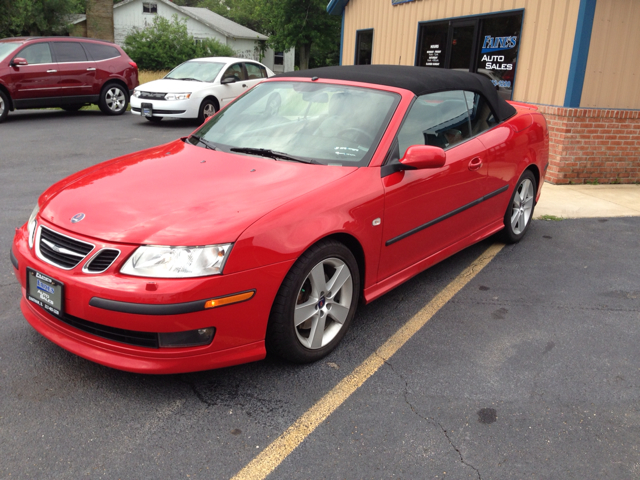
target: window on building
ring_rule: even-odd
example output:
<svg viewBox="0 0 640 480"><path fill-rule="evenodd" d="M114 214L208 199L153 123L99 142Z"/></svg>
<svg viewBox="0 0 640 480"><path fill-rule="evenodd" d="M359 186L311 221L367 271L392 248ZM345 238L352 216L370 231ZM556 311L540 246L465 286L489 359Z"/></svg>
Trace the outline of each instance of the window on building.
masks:
<svg viewBox="0 0 640 480"><path fill-rule="evenodd" d="M355 65L370 65L372 58L373 36L373 28L368 30L361 30L356 32L356 44Z"/></svg>
<svg viewBox="0 0 640 480"><path fill-rule="evenodd" d="M157 3L147 2L143 2L143 13L153 14L157 14Z"/></svg>
<svg viewBox="0 0 640 480"><path fill-rule="evenodd" d="M501 97L509 100L512 95L522 22L522 12L488 15L465 19L419 23L416 65L423 66L445 68L475 72L485 76L493 83Z"/></svg>
<svg viewBox="0 0 640 480"><path fill-rule="evenodd" d="M275 52L274 55L274 65L284 65L284 52Z"/></svg>

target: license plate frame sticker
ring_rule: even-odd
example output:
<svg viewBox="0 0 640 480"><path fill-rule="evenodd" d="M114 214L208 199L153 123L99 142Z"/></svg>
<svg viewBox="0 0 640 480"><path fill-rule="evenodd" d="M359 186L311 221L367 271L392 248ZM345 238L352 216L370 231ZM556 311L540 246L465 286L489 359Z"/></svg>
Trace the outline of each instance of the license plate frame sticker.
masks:
<svg viewBox="0 0 640 480"><path fill-rule="evenodd" d="M58 280L27 267L27 282L26 295L28 300L38 305L49 313L57 317L63 317L64 297L64 284Z"/></svg>
<svg viewBox="0 0 640 480"><path fill-rule="evenodd" d="M142 103L141 106L141 114L144 116L148 117L152 117L153 115L153 104L149 103Z"/></svg>

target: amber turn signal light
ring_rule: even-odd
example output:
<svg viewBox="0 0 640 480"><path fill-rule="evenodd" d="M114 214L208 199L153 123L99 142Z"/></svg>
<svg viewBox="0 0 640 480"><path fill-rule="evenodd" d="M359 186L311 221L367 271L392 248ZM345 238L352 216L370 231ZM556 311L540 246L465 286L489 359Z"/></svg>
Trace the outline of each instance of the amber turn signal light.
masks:
<svg viewBox="0 0 640 480"><path fill-rule="evenodd" d="M205 304L205 309L214 308L222 306L245 301L251 299L254 295L256 291L249 291L209 300Z"/></svg>

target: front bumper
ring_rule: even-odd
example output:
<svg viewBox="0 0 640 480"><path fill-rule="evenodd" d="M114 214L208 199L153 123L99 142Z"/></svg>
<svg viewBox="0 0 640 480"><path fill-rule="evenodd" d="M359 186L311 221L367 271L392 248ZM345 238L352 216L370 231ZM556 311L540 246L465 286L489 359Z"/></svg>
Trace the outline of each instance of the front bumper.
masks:
<svg viewBox="0 0 640 480"><path fill-rule="evenodd" d="M152 105L153 115L155 117L188 118L198 118L200 104L198 100L194 98L183 100L172 101L160 100L144 99L132 96L130 99L131 109L131 113L138 115L142 115L141 111L142 103L148 103Z"/></svg>
<svg viewBox="0 0 640 480"><path fill-rule="evenodd" d="M280 284L293 262L285 262L235 274L185 279L159 279L127 276L117 272L136 247L101 242L43 223L47 227L81 240L90 241L98 248L120 248L123 254L102 274L88 274L82 271L84 260L71 270L63 270L40 260L28 246L26 227L17 230L11 253L15 273L22 287L21 309L28 322L45 337L62 347L84 358L113 368L140 373L180 373L218 368L262 359L266 355L264 341L270 309ZM117 341L72 326L75 320L106 327L112 330L119 329L136 332L179 332L214 327L216 332L211 344L197 347L165 348L143 347ZM64 313L68 318L57 318L26 298L27 267L54 278L64 284ZM255 294L247 301L210 309L194 309L189 313L172 313L173 305L192 305L205 300L255 289ZM111 305L141 305L149 308L132 309L146 313L130 313L104 307ZM95 302L101 298L108 302Z"/></svg>

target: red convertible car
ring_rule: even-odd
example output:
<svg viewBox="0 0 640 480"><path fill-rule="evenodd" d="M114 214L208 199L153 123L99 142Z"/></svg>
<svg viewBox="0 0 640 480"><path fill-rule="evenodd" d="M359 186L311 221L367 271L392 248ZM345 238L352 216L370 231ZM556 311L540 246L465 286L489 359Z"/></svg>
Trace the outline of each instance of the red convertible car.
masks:
<svg viewBox="0 0 640 480"><path fill-rule="evenodd" d="M518 242L528 229L548 164L548 134L545 120L535 107L502 100L489 80L474 74L430 68L377 65L327 68L284 74L267 80L236 99L188 137L100 164L72 175L44 191L27 223L17 230L10 257L22 287L21 309L28 322L47 339L82 357L117 369L150 373L173 373L210 369L258 360L271 353L294 362L312 362L330 353L345 335L359 302L370 302L453 253L501 231L505 241Z"/></svg>

